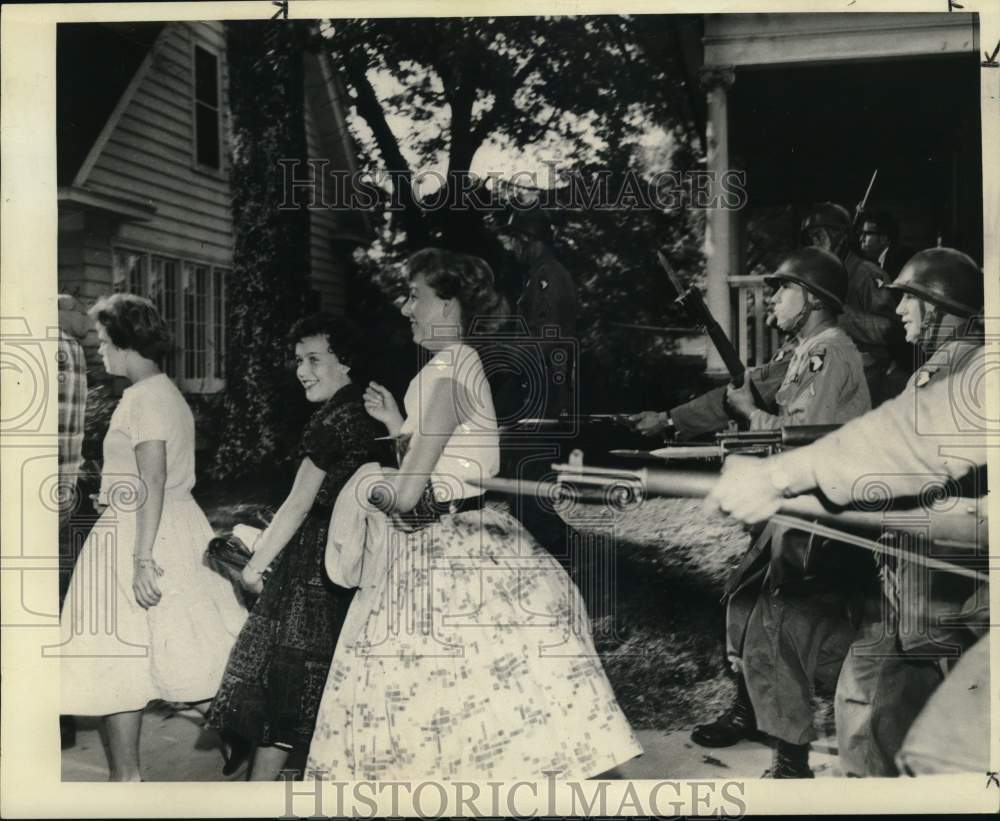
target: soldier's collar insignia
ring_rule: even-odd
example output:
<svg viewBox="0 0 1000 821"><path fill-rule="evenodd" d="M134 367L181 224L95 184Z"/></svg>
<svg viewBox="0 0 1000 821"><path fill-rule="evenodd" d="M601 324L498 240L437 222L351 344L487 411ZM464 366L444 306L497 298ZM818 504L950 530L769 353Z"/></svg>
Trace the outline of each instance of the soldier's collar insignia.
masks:
<svg viewBox="0 0 1000 821"><path fill-rule="evenodd" d="M809 363L809 368L811 372L818 372L823 366L825 359L825 353L818 353L810 356Z"/></svg>
<svg viewBox="0 0 1000 821"><path fill-rule="evenodd" d="M921 369L919 372L915 381L915 386L918 388L925 386L929 382L935 371L928 369Z"/></svg>

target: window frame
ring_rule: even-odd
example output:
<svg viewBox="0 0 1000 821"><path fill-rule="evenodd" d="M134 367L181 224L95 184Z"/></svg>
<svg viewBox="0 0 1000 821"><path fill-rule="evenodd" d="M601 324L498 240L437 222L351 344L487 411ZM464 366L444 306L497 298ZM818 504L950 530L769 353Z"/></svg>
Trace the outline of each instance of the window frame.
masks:
<svg viewBox="0 0 1000 821"><path fill-rule="evenodd" d="M191 117L191 160L192 168L202 173L222 177L227 173L224 149L225 145L225 136L223 80L222 51L193 37L190 44L190 95ZM216 116L217 147L219 162L218 166L212 166L201 162L198 155L198 112L199 100L197 94L197 52L198 48L215 58L217 101L215 110Z"/></svg>
<svg viewBox="0 0 1000 821"><path fill-rule="evenodd" d="M131 255L141 259L141 288L137 294L154 300L160 310L160 303L151 292L154 261L174 265L173 307L175 314L172 324L164 314L174 343L174 348L164 369L184 392L195 394L213 394L225 388L228 322L228 298L231 287L232 265L216 265L206 260L117 244L112 246L112 286L115 287L119 255ZM193 277L199 267L205 270L203 339L204 376L196 376L188 373L188 359L189 349L186 343L189 307L184 288L185 271L190 269ZM130 270L125 280L131 291L134 280ZM166 271L164 267L163 299L166 300ZM216 292L217 283L222 285L221 300ZM193 333L197 339L198 325L193 325ZM221 339L221 349L216 343Z"/></svg>

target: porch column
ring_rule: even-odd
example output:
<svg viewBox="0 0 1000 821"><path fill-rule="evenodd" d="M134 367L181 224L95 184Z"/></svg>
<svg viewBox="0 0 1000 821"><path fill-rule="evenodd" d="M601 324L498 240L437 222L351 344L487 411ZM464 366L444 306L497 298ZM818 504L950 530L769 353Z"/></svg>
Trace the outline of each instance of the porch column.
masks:
<svg viewBox="0 0 1000 821"><path fill-rule="evenodd" d="M704 251L706 259L706 303L712 314L729 336L733 338L729 288L727 277L738 273L739 248L738 225L738 211L721 207L707 208ZM735 72L732 66L709 66L701 70L701 83L707 95L706 159L714 202L724 194L720 184L723 176L730 168L728 91L735 79ZM722 376L727 373L722 360L710 342L707 351L707 371L709 375Z"/></svg>

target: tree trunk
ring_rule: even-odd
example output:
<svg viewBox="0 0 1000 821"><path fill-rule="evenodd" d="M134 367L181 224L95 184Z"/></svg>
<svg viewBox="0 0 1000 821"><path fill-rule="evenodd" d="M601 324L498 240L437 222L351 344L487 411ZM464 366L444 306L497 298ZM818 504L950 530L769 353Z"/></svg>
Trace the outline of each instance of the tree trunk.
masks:
<svg viewBox="0 0 1000 821"><path fill-rule="evenodd" d="M399 213L402 225L407 234L409 244L415 248L427 243L427 227L418 204L413 196L412 181L412 172L399 147L398 141L388 123L381 105L363 67L348 60L341 61L345 68L348 82L355 92L355 103L358 113L370 127L387 168L391 175L391 182L394 192L394 199L402 209Z"/></svg>

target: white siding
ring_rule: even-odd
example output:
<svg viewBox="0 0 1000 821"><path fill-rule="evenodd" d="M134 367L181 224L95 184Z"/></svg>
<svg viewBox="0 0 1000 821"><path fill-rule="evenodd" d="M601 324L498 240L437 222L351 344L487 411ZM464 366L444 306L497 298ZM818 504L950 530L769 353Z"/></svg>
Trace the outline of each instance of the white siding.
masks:
<svg viewBox="0 0 1000 821"><path fill-rule="evenodd" d="M227 82L224 27L221 22L168 23L154 47L153 62L101 151L84 183L85 187L103 193L150 200L158 210L150 222L121 224L112 239L114 245L126 245L219 265L232 265L232 226L226 149L222 153L222 168L217 171L197 167L194 156L193 99L193 46L197 44L217 54L220 60L223 140L228 132L226 96Z"/></svg>

